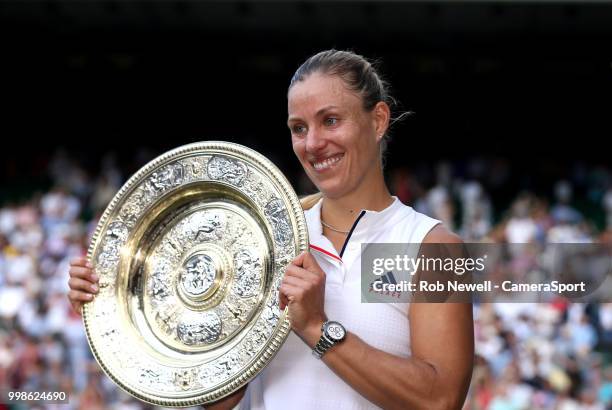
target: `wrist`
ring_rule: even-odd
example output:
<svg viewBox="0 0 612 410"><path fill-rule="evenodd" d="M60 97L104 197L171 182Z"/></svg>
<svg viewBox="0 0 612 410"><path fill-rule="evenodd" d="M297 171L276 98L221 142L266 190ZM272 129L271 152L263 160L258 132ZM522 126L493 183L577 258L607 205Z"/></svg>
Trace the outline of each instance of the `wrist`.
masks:
<svg viewBox="0 0 612 410"><path fill-rule="evenodd" d="M322 334L321 327L327 320L326 316L317 320L312 322L305 328L300 336L307 345L311 350L316 345L320 338Z"/></svg>

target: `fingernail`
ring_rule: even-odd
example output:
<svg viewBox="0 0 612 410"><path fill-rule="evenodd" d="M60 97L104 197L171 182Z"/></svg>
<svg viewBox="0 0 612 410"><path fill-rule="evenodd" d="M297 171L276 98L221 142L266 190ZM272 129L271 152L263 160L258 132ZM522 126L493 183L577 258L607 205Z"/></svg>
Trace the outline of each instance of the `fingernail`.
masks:
<svg viewBox="0 0 612 410"><path fill-rule="evenodd" d="M98 275L94 274L92 274L91 277L92 280L97 281L99 279Z"/></svg>
<svg viewBox="0 0 612 410"><path fill-rule="evenodd" d="M92 299L93 297L93 295L91 294L87 294L87 299Z"/></svg>
<svg viewBox="0 0 612 410"><path fill-rule="evenodd" d="M97 292L98 288L96 285L91 285L91 289L95 292Z"/></svg>
<svg viewBox="0 0 612 410"><path fill-rule="evenodd" d="M93 266L91 262L87 262L86 265L88 268L93 268Z"/></svg>

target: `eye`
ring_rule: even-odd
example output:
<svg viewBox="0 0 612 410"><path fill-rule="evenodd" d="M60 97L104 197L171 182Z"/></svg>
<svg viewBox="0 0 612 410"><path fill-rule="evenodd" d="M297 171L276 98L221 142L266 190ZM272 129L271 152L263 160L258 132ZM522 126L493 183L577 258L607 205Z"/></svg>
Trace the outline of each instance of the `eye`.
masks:
<svg viewBox="0 0 612 410"><path fill-rule="evenodd" d="M297 134L301 134L305 132L306 128L305 126L300 124L295 124L297 125L293 125L291 128L292 133Z"/></svg>
<svg viewBox="0 0 612 410"><path fill-rule="evenodd" d="M334 117L327 117L324 122L325 122L325 125L330 126L336 125L338 121L338 118Z"/></svg>

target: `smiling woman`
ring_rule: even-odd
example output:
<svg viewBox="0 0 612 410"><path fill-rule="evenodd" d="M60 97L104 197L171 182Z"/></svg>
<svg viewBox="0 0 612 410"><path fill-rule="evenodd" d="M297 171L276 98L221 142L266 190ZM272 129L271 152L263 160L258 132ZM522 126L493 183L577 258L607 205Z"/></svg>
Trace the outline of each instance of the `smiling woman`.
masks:
<svg viewBox="0 0 612 410"><path fill-rule="evenodd" d="M390 105L393 100L388 94L386 85L369 62L357 55L346 52L331 51L314 55L297 70L291 81L288 96L288 124L292 136L294 151L311 180L328 197L340 197L357 184L378 179L382 176L382 155L386 146L386 133L390 119Z"/></svg>
<svg viewBox="0 0 612 410"><path fill-rule="evenodd" d="M474 350L472 308L470 303L361 303L361 244L369 243L461 243L460 239L442 226L439 221L415 211L390 194L383 177L382 155L391 118L390 99L386 86L372 65L363 57L352 52L329 50L310 57L293 75L288 92L288 122L294 151L304 170L321 193L302 202L308 227L311 252L302 253L287 266L279 291L280 309L288 308L293 331L269 365L244 389L212 405L206 409L228 409L240 402L240 409L272 410L281 409L397 408L402 409L460 409L466 396L471 376ZM97 293L97 277L83 258L72 262L69 298L77 311Z"/></svg>
<svg viewBox="0 0 612 410"><path fill-rule="evenodd" d="M370 242L439 243L458 243L460 239L440 225L438 221L418 213L391 196L384 181L382 160L391 116L391 100L386 85L374 68L365 58L351 52L328 50L310 57L293 75L288 92L288 122L294 151L304 170L321 192L302 201L306 214L312 253L302 254L288 266L280 290L281 306L289 305L293 332L270 365L250 385L241 408L260 409L294 408L303 409L369 408L458 409L462 406L470 381L473 358L473 332L471 304L367 304L360 301L360 272L361 244ZM313 360L311 354L323 361Z"/></svg>
<svg viewBox="0 0 612 410"><path fill-rule="evenodd" d="M289 124L291 131L294 151L311 180L328 198L341 198L354 191L356 186L376 180L382 176L382 166L371 166L380 162L381 154L379 146L389 122L390 113L388 105L381 101L370 112L364 108L362 99L355 92L346 92L346 86L342 78L321 73L313 73L307 79L294 83L289 92Z"/></svg>

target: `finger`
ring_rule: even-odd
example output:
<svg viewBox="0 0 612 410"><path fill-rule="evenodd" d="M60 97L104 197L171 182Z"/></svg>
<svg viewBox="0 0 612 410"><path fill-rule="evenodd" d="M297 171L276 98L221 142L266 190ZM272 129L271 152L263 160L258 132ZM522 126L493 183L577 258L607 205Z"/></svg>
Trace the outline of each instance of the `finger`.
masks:
<svg viewBox="0 0 612 410"><path fill-rule="evenodd" d="M87 257L74 257L70 262L70 266L74 266L91 267L91 263L89 263Z"/></svg>
<svg viewBox="0 0 612 410"><path fill-rule="evenodd" d="M301 300L301 298L303 293L303 289L299 287L287 283L283 283L280 288L281 293L285 295L286 296L288 300L288 304L289 304L294 300Z"/></svg>
<svg viewBox="0 0 612 410"><path fill-rule="evenodd" d="M87 262L86 257L82 256L77 256L79 257L73 257L70 261L70 265L72 266L83 265Z"/></svg>
<svg viewBox="0 0 612 410"><path fill-rule="evenodd" d="M297 266L307 271L312 273L317 276L325 276L325 274L322 270L314 257L311 253L307 252L303 252L300 256L293 261L288 267L288 268L293 265Z"/></svg>
<svg viewBox="0 0 612 410"><path fill-rule="evenodd" d="M72 266L68 271L69 275L75 277L85 279L94 275L94 273L93 269L79 266Z"/></svg>
<svg viewBox="0 0 612 410"><path fill-rule="evenodd" d="M283 283L287 284L304 289L309 289L312 283L308 280L306 280L302 278L291 276L285 276L283 280Z"/></svg>
<svg viewBox="0 0 612 410"><path fill-rule="evenodd" d="M284 293L279 292L279 306L280 310L284 310L287 305L288 305L289 301L286 295L282 294Z"/></svg>
<svg viewBox="0 0 612 410"><path fill-rule="evenodd" d="M89 302L89 301L93 300L94 295L90 293L87 293L75 290L72 290L68 292L68 296L72 303L73 302Z"/></svg>
<svg viewBox="0 0 612 410"><path fill-rule="evenodd" d="M298 266L302 266L303 260L305 256L308 252L306 251L304 251L295 257L291 263L296 265Z"/></svg>
<svg viewBox="0 0 612 410"><path fill-rule="evenodd" d="M83 267L71 267L69 270L69 275L72 277L79 278L87 280L91 282L96 282L100 279L99 278L96 274L94 274L92 269Z"/></svg>
<svg viewBox="0 0 612 410"><path fill-rule="evenodd" d="M317 272L315 273L321 272L321 269L318 263L314 257L311 253L306 252L303 258L302 263L302 267L307 270L310 271Z"/></svg>
<svg viewBox="0 0 612 410"><path fill-rule="evenodd" d="M307 280L311 282L315 282L319 280L320 275L316 273L307 270L292 264L287 267L285 274L285 277L289 276L301 278Z"/></svg>
<svg viewBox="0 0 612 410"><path fill-rule="evenodd" d="M87 293L97 293L99 289L98 285L92 283L86 280L78 278L70 278L68 282L69 286L72 290L78 290L83 291Z"/></svg>

